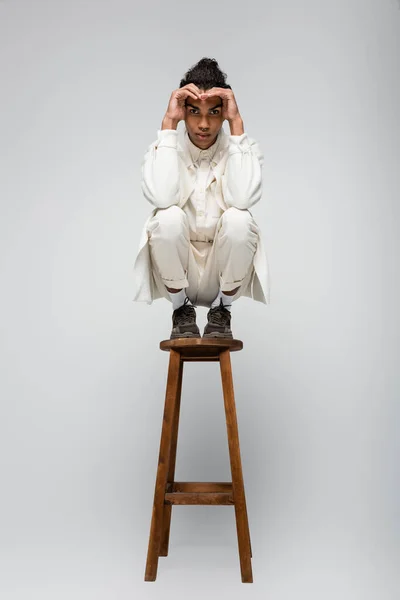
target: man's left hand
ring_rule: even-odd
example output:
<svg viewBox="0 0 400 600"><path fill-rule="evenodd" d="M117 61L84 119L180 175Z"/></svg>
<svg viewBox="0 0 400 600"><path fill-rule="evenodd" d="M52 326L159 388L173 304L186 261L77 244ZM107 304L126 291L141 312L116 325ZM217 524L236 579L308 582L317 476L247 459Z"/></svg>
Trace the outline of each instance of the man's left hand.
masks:
<svg viewBox="0 0 400 600"><path fill-rule="evenodd" d="M206 93L201 95L201 99L202 98L217 96L221 98L223 106L222 107L222 116L230 123L241 119L239 111L234 94L232 90L228 88L212 87L214 88L209 89Z"/></svg>

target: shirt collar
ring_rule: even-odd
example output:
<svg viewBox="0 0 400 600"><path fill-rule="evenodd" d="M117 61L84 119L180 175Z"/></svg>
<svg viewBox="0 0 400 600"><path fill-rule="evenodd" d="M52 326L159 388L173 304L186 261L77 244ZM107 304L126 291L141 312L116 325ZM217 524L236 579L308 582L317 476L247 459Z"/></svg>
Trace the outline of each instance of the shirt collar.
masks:
<svg viewBox="0 0 400 600"><path fill-rule="evenodd" d="M191 141L186 128L184 133L185 141L191 157L193 163L200 164L200 160L204 158L216 164L215 160L213 160L219 147L222 134L221 135L222 127L215 141L208 149L202 149L198 147Z"/></svg>

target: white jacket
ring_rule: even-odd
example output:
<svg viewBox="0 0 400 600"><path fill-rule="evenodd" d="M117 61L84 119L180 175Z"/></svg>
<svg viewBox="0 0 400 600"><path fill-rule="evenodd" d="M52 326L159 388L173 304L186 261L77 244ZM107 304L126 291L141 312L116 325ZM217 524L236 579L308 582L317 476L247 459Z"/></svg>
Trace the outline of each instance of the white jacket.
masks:
<svg viewBox="0 0 400 600"><path fill-rule="evenodd" d="M191 154L185 140L187 134L185 126L182 130L159 130L157 139L148 147L141 165L141 188L146 199L155 207L145 222L140 240L138 253L133 268L136 288L133 300L150 303L156 299L162 297L153 278L147 229L147 224L158 208L166 208L174 204L183 208L194 188L196 175ZM258 143L245 133L238 136L228 135L222 127L219 133L218 148L213 158L211 166L215 182L215 199L223 211L232 206L242 209L248 209L262 198L262 168L264 157ZM261 234L254 258L254 275L243 295L266 304L270 304L270 279L268 261ZM169 148L163 155L163 159L156 160L158 147Z"/></svg>

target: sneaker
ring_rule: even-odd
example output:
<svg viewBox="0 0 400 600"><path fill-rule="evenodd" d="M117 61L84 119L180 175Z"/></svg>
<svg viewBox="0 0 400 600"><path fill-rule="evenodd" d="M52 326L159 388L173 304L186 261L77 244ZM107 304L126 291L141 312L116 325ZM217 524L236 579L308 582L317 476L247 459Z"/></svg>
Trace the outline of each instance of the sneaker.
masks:
<svg viewBox="0 0 400 600"><path fill-rule="evenodd" d="M230 327L231 317L231 313L223 304L221 298L220 305L210 309L207 315L208 322L204 329L203 337L208 338L212 337L225 338L233 338L232 332Z"/></svg>
<svg viewBox="0 0 400 600"><path fill-rule="evenodd" d="M171 332L170 339L173 339L185 337L201 337L199 329L196 323L196 313L194 305L189 304L189 298L185 298L184 304L177 309L174 310L172 316L172 322L173 326Z"/></svg>

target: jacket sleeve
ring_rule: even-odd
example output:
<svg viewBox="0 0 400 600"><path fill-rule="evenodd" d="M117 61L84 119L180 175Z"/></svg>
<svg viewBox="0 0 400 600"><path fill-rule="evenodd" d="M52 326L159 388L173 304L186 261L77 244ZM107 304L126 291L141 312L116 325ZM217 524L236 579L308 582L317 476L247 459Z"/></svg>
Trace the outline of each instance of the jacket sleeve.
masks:
<svg viewBox="0 0 400 600"><path fill-rule="evenodd" d="M180 185L179 166L177 147L177 130L170 129L158 130L158 139L149 146L144 156L141 166L141 189L146 199L153 205L158 208L166 208L179 202Z"/></svg>
<svg viewBox="0 0 400 600"><path fill-rule="evenodd" d="M248 137L247 132L240 135L229 135L228 156L224 174L221 179L222 183L222 191L225 203L230 207L235 207L241 209L248 209L262 198L262 168L264 161L264 156L258 143L254 140Z"/></svg>

